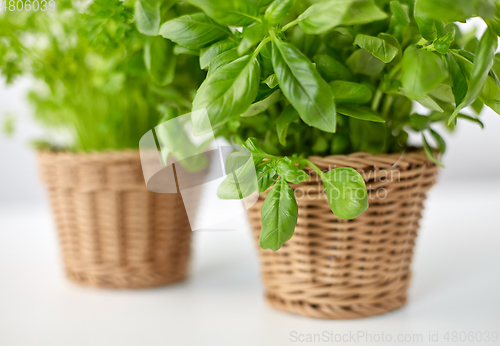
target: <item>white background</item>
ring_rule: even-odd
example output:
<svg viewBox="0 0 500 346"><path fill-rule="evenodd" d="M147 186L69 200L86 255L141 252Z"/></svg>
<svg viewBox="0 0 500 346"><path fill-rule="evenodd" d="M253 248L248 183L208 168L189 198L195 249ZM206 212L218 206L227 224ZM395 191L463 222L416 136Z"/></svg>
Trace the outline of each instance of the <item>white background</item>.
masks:
<svg viewBox="0 0 500 346"><path fill-rule="evenodd" d="M294 344L291 332L304 335L324 332L390 334L395 345L428 345L428 333L437 334L442 345L463 344L444 341L446 332L473 332L476 338L487 332L500 332L500 250L500 227L498 222L500 185L499 178L500 116L486 109L482 117L487 129L482 130L476 125L462 121L454 135L446 136L449 150L444 159L446 169L441 172L439 184L430 192L415 255L409 302L404 308L382 316L350 321L325 321L306 318L279 312L265 304L259 276L258 261L248 225L243 216L234 226L236 232L199 233L194 236L192 268L189 281L161 288L133 291L96 290L80 287L69 282L63 276L54 227L42 187L38 181L34 155L27 142L43 132L32 120L22 92L30 85L30 80L22 80L9 90L0 87L0 119L5 111L11 111L18 116L17 131L13 138L0 137L0 345L121 345L279 345ZM424 342L396 343L399 334L422 334ZM500 345L500 341L487 343L467 342L463 345Z"/></svg>

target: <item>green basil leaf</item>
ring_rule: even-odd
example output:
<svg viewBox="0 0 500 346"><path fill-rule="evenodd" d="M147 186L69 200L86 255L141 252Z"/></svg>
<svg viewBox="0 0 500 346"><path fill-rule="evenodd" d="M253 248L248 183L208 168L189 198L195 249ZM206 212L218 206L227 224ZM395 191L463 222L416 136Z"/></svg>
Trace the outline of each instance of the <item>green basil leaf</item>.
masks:
<svg viewBox="0 0 500 346"><path fill-rule="evenodd" d="M443 109L440 106L432 97L426 95L415 98L414 99L414 100L423 106L431 110L443 113ZM406 95L405 90L401 88L399 91L400 94L405 96ZM436 88L435 89L431 92L435 92Z"/></svg>
<svg viewBox="0 0 500 346"><path fill-rule="evenodd" d="M200 8L209 16L219 23L230 26L246 26L255 21L259 14L259 9L255 3L247 0L226 0L222 1L218 0L187 0L192 4Z"/></svg>
<svg viewBox="0 0 500 346"><path fill-rule="evenodd" d="M494 10L489 12L492 12L492 17L488 19L484 18L486 17L482 15L480 15L485 21L487 25L495 34L495 35L500 36L500 5L497 1L497 4L493 6Z"/></svg>
<svg viewBox="0 0 500 346"><path fill-rule="evenodd" d="M270 106L278 101L280 96L280 90L276 90L269 96L265 98L264 99L254 103L248 108L249 109L242 114L240 115L243 117L250 117L261 113L268 109Z"/></svg>
<svg viewBox="0 0 500 346"><path fill-rule="evenodd" d="M433 110L439 112L443 112L443 110L435 100L429 96L425 95L415 100L417 102L423 106L431 110Z"/></svg>
<svg viewBox="0 0 500 346"><path fill-rule="evenodd" d="M459 50L454 51L454 53L458 53L458 55L464 58L470 62L473 63L475 60L475 54L465 50L461 49ZM478 43L476 46L475 52L477 51L479 44L479 40ZM472 68L469 70L472 71Z"/></svg>
<svg viewBox="0 0 500 346"><path fill-rule="evenodd" d="M172 104L176 104L183 107L188 109L192 107L192 102L186 98L186 95L184 95L178 90L172 86L158 87L154 85L150 85L149 88L153 94L153 95L157 95L162 97L168 103ZM158 107L160 112L163 112L161 104Z"/></svg>
<svg viewBox="0 0 500 346"><path fill-rule="evenodd" d="M290 43L300 50L303 54L309 58L313 58L321 47L322 43L320 36L316 35L311 35L305 34L301 28L297 26L298 27L294 27L288 41Z"/></svg>
<svg viewBox="0 0 500 346"><path fill-rule="evenodd" d="M166 22L160 27L159 34L182 46L192 49L200 49L205 47L230 35L230 31L226 28L216 23L202 12L190 15L185 15Z"/></svg>
<svg viewBox="0 0 500 346"><path fill-rule="evenodd" d="M417 0L415 7L417 12L439 21L452 22L464 22L476 13L476 7L480 2L486 0L438 0L440 1L432 0Z"/></svg>
<svg viewBox="0 0 500 346"><path fill-rule="evenodd" d="M454 41L455 37L455 28L454 28L449 32L445 35L441 37L437 40L434 42L434 46L437 52L441 53L442 54L446 54L448 51L452 42Z"/></svg>
<svg viewBox="0 0 500 346"><path fill-rule="evenodd" d="M425 14L418 11L418 6L415 9L414 17L422 37L429 41L433 41L438 37L437 33L436 24L434 20Z"/></svg>
<svg viewBox="0 0 500 346"><path fill-rule="evenodd" d="M435 112L431 112L428 116L431 123L440 122L448 118L449 114L450 113L442 113L434 111Z"/></svg>
<svg viewBox="0 0 500 346"><path fill-rule="evenodd" d="M157 85L162 86L170 84L173 80L175 75L176 57L173 53L173 48L174 44L170 41L158 36L153 37L148 37L144 47L144 59L147 70L151 78Z"/></svg>
<svg viewBox="0 0 500 346"><path fill-rule="evenodd" d="M254 137L249 137L242 145L242 147L246 148L248 150L252 153L252 157L254 161L254 165L257 167L258 166L262 163L264 159L271 159L275 158L273 156L266 153L259 145L258 140Z"/></svg>
<svg viewBox="0 0 500 346"><path fill-rule="evenodd" d="M495 60L494 62L493 69L492 69L494 73L497 77L497 79L500 74L500 53L497 53L495 56Z"/></svg>
<svg viewBox="0 0 500 346"><path fill-rule="evenodd" d="M295 46L275 39L273 43L273 51L272 55L273 65L280 87L283 93L297 111L302 120L307 124L326 132L335 132L336 128L336 111L332 93L330 88L317 71L307 57L302 54Z"/></svg>
<svg viewBox="0 0 500 346"><path fill-rule="evenodd" d="M225 165L225 170L228 175L232 172L241 167L245 165L250 158L253 160L253 166L256 167L262 164L265 158L275 160L272 156L265 153L260 147L257 141L257 139L252 137L248 139L243 143L239 149L229 154L226 160ZM231 180L234 181L231 177L227 177Z"/></svg>
<svg viewBox="0 0 500 346"><path fill-rule="evenodd" d="M494 20L496 16L498 20L498 14L500 13L500 9L498 9L499 2L495 0L482 0L484 1L479 1L476 5L476 14L482 18L486 21Z"/></svg>
<svg viewBox="0 0 500 346"><path fill-rule="evenodd" d="M280 144L286 147L286 139L288 128L290 123L295 121L299 119L299 115L292 105L288 105L282 112L278 118L277 117L276 124L277 132Z"/></svg>
<svg viewBox="0 0 500 346"><path fill-rule="evenodd" d="M249 184L253 186L255 191L256 184L255 169L255 162L257 159L245 146L241 146L238 150L231 152L226 159L225 165L225 169L227 176L226 180L228 181L225 186L227 192L231 192L235 195L238 194L238 188L240 191L247 189ZM229 183L234 183L234 187L230 188ZM254 190L247 192L251 194Z"/></svg>
<svg viewBox="0 0 500 346"><path fill-rule="evenodd" d="M365 49L357 49L346 61L346 63L353 73L358 74L362 74L370 76L376 76L384 69L385 65L382 61L374 56Z"/></svg>
<svg viewBox="0 0 500 346"><path fill-rule="evenodd" d="M262 193L266 190L276 181L277 177L277 169L275 161L267 161L259 166L256 171L258 184L258 193Z"/></svg>
<svg viewBox="0 0 500 346"><path fill-rule="evenodd" d="M242 55L247 52L250 48L262 40L262 38L266 35L268 31L267 27L259 23L255 23L243 28L243 36L241 41L237 49L238 54Z"/></svg>
<svg viewBox="0 0 500 346"><path fill-rule="evenodd" d="M333 58L324 54L320 55L316 55L313 59L316 64L316 68L321 75L326 81L341 80L352 80L352 74L350 70L344 65Z"/></svg>
<svg viewBox="0 0 500 346"><path fill-rule="evenodd" d="M166 161L168 157L172 156L180 160L180 164L189 172L194 172L202 169L207 166L208 160L206 156L202 155L193 155L193 153L199 152L199 148L190 139L183 127L179 122L171 122L166 126L162 126L156 127L156 136L162 150L163 157ZM166 106L161 108L162 115L159 121L159 125L178 116L178 110L174 107Z"/></svg>
<svg viewBox="0 0 500 346"><path fill-rule="evenodd" d="M295 4L295 0L275 0L266 10L264 18L270 26L275 26L273 25L280 23L284 19Z"/></svg>
<svg viewBox="0 0 500 346"><path fill-rule="evenodd" d="M346 28L342 27L337 27L331 31L326 34L323 38L324 42L327 46L336 50L342 49L351 48L356 32L351 28L350 30Z"/></svg>
<svg viewBox="0 0 500 346"><path fill-rule="evenodd" d="M160 10L161 2L158 0L136 0L135 2L134 15L136 26L139 32L146 35L153 36L158 35L160 24Z"/></svg>
<svg viewBox="0 0 500 346"><path fill-rule="evenodd" d="M385 41L397 49L397 53L396 56L392 61L392 63L396 63L394 62L399 61L402 59L402 51L400 42L393 36L390 35L385 33L378 33L377 37Z"/></svg>
<svg viewBox="0 0 500 346"><path fill-rule="evenodd" d="M480 94L478 99L475 102L479 101L480 103L484 103L498 114L500 114L500 86L498 82L492 77L488 76ZM449 56L450 64L451 67L452 58L462 73L464 79L470 78L474 66L471 61L459 54L455 52ZM467 89L462 91L462 101L466 94ZM469 58L474 59L473 55ZM456 104L460 104L461 102L456 102ZM470 105L474 105L474 101L473 103Z"/></svg>
<svg viewBox="0 0 500 346"><path fill-rule="evenodd" d="M243 191L239 188L238 184L233 181L230 180L227 176L219 186L217 190L217 196L221 199L225 200L238 199L242 199L246 197L242 194L248 191Z"/></svg>
<svg viewBox="0 0 500 346"><path fill-rule="evenodd" d="M471 52L475 52L478 44L479 44L479 41L475 35L475 30L471 31L471 32L464 35L462 33L462 37L460 39L460 45L462 45L464 50Z"/></svg>
<svg viewBox="0 0 500 346"><path fill-rule="evenodd" d="M477 48L472 72L470 76L468 91L463 101L458 105L453 113L450 117L448 124L450 124L454 121L460 110L470 105L479 97L484 86L487 81L488 75L494 64L496 51L498 42L498 37L488 28L481 39Z"/></svg>
<svg viewBox="0 0 500 346"><path fill-rule="evenodd" d="M269 88L274 89L277 85L278 87L278 82L275 74L271 74L265 79L263 83L265 83Z"/></svg>
<svg viewBox="0 0 500 346"><path fill-rule="evenodd" d="M453 93L452 87L448 84L447 84L442 83L435 87L431 93L431 96L443 102L451 104L455 102L455 99Z"/></svg>
<svg viewBox="0 0 500 346"><path fill-rule="evenodd" d="M435 23L437 36L439 37L442 36L445 28L445 23L442 21L436 21Z"/></svg>
<svg viewBox="0 0 500 346"><path fill-rule="evenodd" d="M457 117L463 119L465 119L469 121L473 122L477 124L483 129L485 128L484 124L480 119L476 118L463 114L459 113Z"/></svg>
<svg viewBox="0 0 500 346"><path fill-rule="evenodd" d="M262 249L270 249L274 251L278 250L281 246L293 236L294 230L297 223L298 213L298 207L293 190L283 179L279 179L269 192L266 197L262 206L261 212L262 226L260 237L260 244Z"/></svg>
<svg viewBox="0 0 500 346"><path fill-rule="evenodd" d="M412 113L410 117L410 124L412 128L416 131L422 131L428 129L430 125L430 120L429 116L421 115L416 113Z"/></svg>
<svg viewBox="0 0 500 346"><path fill-rule="evenodd" d="M371 90L366 86L362 84L344 81L337 80L329 83L331 89L335 99L336 105L343 104L363 104L369 102L372 96Z"/></svg>
<svg viewBox="0 0 500 346"><path fill-rule="evenodd" d="M188 55L193 55L198 56L200 55L200 51L195 49L191 49L183 46L177 45L175 45L173 51L174 55L178 56L179 55L183 54Z"/></svg>
<svg viewBox="0 0 500 346"><path fill-rule="evenodd" d="M200 68L203 69L207 68L215 57L237 46L237 43L231 40L225 40L223 41L217 42L213 44L207 48L203 48L200 53Z"/></svg>
<svg viewBox="0 0 500 346"><path fill-rule="evenodd" d="M259 86L259 90L256 99L254 100L254 104L255 103L262 101L272 95L278 88L272 89L268 87L268 86L261 82Z"/></svg>
<svg viewBox="0 0 500 346"><path fill-rule="evenodd" d="M486 82L483 88L480 96L480 100L498 114L500 114L500 88L499 86L492 77L488 77Z"/></svg>
<svg viewBox="0 0 500 346"><path fill-rule="evenodd" d="M363 48L369 52L374 56L383 62L388 63L392 61L396 56L398 52L398 49L390 44L386 41L380 38L366 35L362 34L358 34L355 39L354 44L359 46L359 47Z"/></svg>
<svg viewBox="0 0 500 346"><path fill-rule="evenodd" d="M240 57L238 53L237 52L236 48L233 48L218 55L213 58L210 63L208 72L207 77L211 75L217 70L221 67L232 62L236 60Z"/></svg>
<svg viewBox="0 0 500 346"><path fill-rule="evenodd" d="M250 0L255 3L259 8L262 7L266 6L273 2L275 0Z"/></svg>
<svg viewBox="0 0 500 346"><path fill-rule="evenodd" d="M386 19L388 15L378 8L373 0L324 0L310 6L307 10L298 17L300 27L304 30L305 33L315 35L323 33L332 29L338 26L348 26L361 24L365 24Z"/></svg>
<svg viewBox="0 0 500 346"><path fill-rule="evenodd" d="M269 157L261 147L259 146L258 141L255 137L252 137L247 139L243 145L243 146L251 152L255 161L257 158L256 165L264 158Z"/></svg>
<svg viewBox="0 0 500 346"><path fill-rule="evenodd" d="M255 57L249 56L244 56L218 69L205 80L200 87L193 102L193 110L207 109L210 125L199 119L193 119L195 135L207 133L230 120L233 117L238 116L245 112L251 105L257 94L260 82L260 69L258 61ZM195 113L194 118L201 113Z"/></svg>
<svg viewBox="0 0 500 346"><path fill-rule="evenodd" d="M484 104L482 100L482 95L483 93L486 88L486 84L488 84L488 81L487 82L483 88L482 94L481 94L479 98L474 101L471 105L471 107L477 115L479 115L484 107ZM488 77L488 80L489 80L490 77ZM500 98L499 99L500 101Z"/></svg>
<svg viewBox="0 0 500 346"><path fill-rule="evenodd" d="M234 172L241 167L244 166L251 157L251 154L249 150L244 147L241 147L241 148L237 150L230 153L226 159L225 164L225 171L227 175L229 175ZM234 178L229 180L234 181Z"/></svg>
<svg viewBox="0 0 500 346"><path fill-rule="evenodd" d="M361 106L343 105L338 107L338 113L360 120L375 122L380 123L385 123L385 120L377 115L374 111L367 107Z"/></svg>
<svg viewBox="0 0 500 346"><path fill-rule="evenodd" d="M336 216L342 219L352 219L357 217L363 213L368 209L368 202L367 189L364 180L358 172L352 168L348 167L340 167L321 174L321 178L324 186L326 195L331 209Z"/></svg>
<svg viewBox="0 0 500 346"><path fill-rule="evenodd" d="M307 173L303 170L294 165L290 159L286 157L278 159L277 168L277 172L280 177L286 181L294 184L298 184L308 179Z"/></svg>
<svg viewBox="0 0 500 346"><path fill-rule="evenodd" d="M448 77L442 61L437 54L427 51L418 49L414 46L410 46L405 50L402 62L403 74L401 78L402 85L407 96L412 99L418 99L428 94L439 84Z"/></svg>
<svg viewBox="0 0 500 346"><path fill-rule="evenodd" d="M446 57L452 90L454 96L454 100L456 105L460 105L465 98L468 90L467 76L469 75L464 65L457 62L458 57L455 57L455 55L448 53Z"/></svg>
<svg viewBox="0 0 500 346"><path fill-rule="evenodd" d="M222 199L241 199L247 197L257 190L258 185L255 167L250 155L248 155L244 164L238 167L234 165L228 173L226 179L222 182L217 191L218 197Z"/></svg>
<svg viewBox="0 0 500 346"><path fill-rule="evenodd" d="M438 146L438 149L441 154L444 154L446 151L446 144L443 138L437 132L432 129L430 129L430 132L436 142Z"/></svg>
<svg viewBox="0 0 500 346"><path fill-rule="evenodd" d="M424 151L426 155L429 159L431 162L440 167L444 168L443 164L436 159L434 155L433 150L429 145L426 138L424 134L422 132L422 140Z"/></svg>
<svg viewBox="0 0 500 346"><path fill-rule="evenodd" d="M272 59L272 44L273 43L269 42L263 46L259 54L259 56L262 62L262 64L267 71L273 72Z"/></svg>
<svg viewBox="0 0 500 346"><path fill-rule="evenodd" d="M408 6L401 3L397 1L391 1L390 5L391 9L393 15L391 19L390 28L391 33L401 42L404 34L408 28L410 23L408 12Z"/></svg>

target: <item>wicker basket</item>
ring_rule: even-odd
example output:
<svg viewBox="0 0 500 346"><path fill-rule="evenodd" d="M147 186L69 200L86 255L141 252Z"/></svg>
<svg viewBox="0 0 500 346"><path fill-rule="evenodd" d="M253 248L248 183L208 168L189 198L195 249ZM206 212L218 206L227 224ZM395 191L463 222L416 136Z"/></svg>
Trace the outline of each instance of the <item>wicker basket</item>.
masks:
<svg viewBox="0 0 500 346"><path fill-rule="evenodd" d="M162 194L150 192L145 185L140 162L139 151L131 151L107 152L87 154L60 153L44 151L38 154L42 181L47 186L58 231L66 274L69 279L83 285L106 288L135 288L159 286L182 280L186 277L187 267L190 254L191 229L180 194Z"/></svg>
<svg viewBox="0 0 500 346"><path fill-rule="evenodd" d="M314 173L308 181L294 186L299 210L298 223L293 237L277 252L259 249L263 279L267 301L277 309L310 317L333 319L344 319L365 317L385 313L404 305L410 278L410 266L416 234L426 193L435 183L437 168L420 152L403 155L398 154L374 155L359 153L346 156L314 157L309 159L323 170L346 166L353 167L362 173L367 183L370 205L364 214L354 220L341 220L331 212L318 176ZM265 192L248 212L257 244L261 229L260 212Z"/></svg>

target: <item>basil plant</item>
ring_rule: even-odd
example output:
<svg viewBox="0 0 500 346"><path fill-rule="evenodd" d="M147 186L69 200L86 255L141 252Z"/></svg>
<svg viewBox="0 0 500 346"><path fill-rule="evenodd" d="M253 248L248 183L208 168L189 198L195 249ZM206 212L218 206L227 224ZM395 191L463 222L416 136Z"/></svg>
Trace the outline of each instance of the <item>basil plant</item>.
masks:
<svg viewBox="0 0 500 346"><path fill-rule="evenodd" d="M44 128L53 130L46 136L49 140L36 143L41 148L61 146L70 151L87 151L120 150L138 147L140 138L149 130L176 112L189 112L193 95L204 79L204 72L192 66L197 64L197 57L185 55L176 59L168 57L174 46L162 38L146 37L138 31L134 22L134 6L118 0L96 0L83 3L67 1L58 2L54 11L18 11L0 11L0 76L8 85L22 76L31 76L29 98L36 119ZM65 143L54 143L53 132L64 134Z"/></svg>
<svg viewBox="0 0 500 346"><path fill-rule="evenodd" d="M360 151L374 154L408 151L408 132L420 132L424 151L435 164L441 165L434 153L445 151L445 142L435 129L439 121L452 130L460 118L482 124L478 116L484 104L500 114L500 61L495 56L500 28L500 0L321 0L190 0L186 2L150 0L137 0L135 4L135 20L140 31L148 36L161 37L172 46L172 54L199 56L199 66L192 66L206 71L206 77L194 97L193 110L206 109L211 123L194 120L194 134L203 134L214 128L217 134L243 146L226 160L226 168L231 174L218 190L220 198L242 198L256 191L261 193L270 188L262 209L261 247L276 250L292 237L297 220L298 208L291 185L308 179L303 167L309 167L321 178L333 212L340 218L350 219L358 216L368 208L366 192L362 197L350 192L367 189L359 173L349 168L337 168L325 173L306 158L312 155L346 154ZM472 17L482 17L488 28L478 41L474 32L463 34L455 22L463 22ZM244 176L248 169L245 151L251 153L258 184L238 184L233 174ZM413 112L415 101L429 110L423 114ZM465 115L462 110L470 105L476 116ZM437 146L436 151L430 147L429 139Z"/></svg>

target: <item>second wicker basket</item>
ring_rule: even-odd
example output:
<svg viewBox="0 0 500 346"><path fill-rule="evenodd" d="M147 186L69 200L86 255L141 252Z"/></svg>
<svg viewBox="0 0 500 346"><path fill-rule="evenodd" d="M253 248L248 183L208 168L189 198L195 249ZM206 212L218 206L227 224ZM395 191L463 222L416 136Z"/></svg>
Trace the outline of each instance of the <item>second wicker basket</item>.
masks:
<svg viewBox="0 0 500 346"><path fill-rule="evenodd" d="M139 152L131 150L118 152L105 152L85 154L43 151L38 154L42 180L47 188L59 235L61 249L67 277L80 284L105 288L137 288L163 285L186 279L190 251L191 233L189 221L180 194L162 194L150 192L145 185L141 167Z"/></svg>

